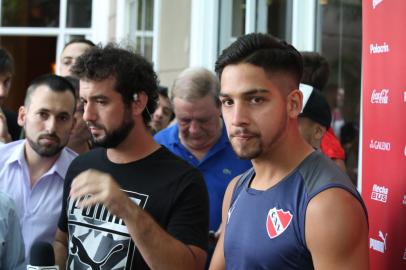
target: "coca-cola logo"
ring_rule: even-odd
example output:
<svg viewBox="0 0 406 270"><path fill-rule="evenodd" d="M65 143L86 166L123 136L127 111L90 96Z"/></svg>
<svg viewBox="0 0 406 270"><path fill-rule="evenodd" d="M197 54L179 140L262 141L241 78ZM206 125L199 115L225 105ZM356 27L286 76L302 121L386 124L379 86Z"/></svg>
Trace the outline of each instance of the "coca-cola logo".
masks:
<svg viewBox="0 0 406 270"><path fill-rule="evenodd" d="M372 91L371 99L371 103L374 104L374 103L381 104L388 104L389 98L389 90L387 89L382 89L381 91L375 90Z"/></svg>
<svg viewBox="0 0 406 270"><path fill-rule="evenodd" d="M369 144L370 149L385 151L390 151L391 145L389 142L378 141L374 140L370 140L370 146Z"/></svg>

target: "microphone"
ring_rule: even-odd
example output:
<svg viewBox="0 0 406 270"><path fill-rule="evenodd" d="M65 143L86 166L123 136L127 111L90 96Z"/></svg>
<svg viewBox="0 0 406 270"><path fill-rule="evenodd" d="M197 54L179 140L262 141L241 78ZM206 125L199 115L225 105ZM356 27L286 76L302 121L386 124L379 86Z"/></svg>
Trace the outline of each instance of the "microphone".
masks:
<svg viewBox="0 0 406 270"><path fill-rule="evenodd" d="M55 266L55 260L54 251L52 245L47 242L39 241L33 244L30 251L30 263L31 264L27 265L27 270L59 270L59 266Z"/></svg>

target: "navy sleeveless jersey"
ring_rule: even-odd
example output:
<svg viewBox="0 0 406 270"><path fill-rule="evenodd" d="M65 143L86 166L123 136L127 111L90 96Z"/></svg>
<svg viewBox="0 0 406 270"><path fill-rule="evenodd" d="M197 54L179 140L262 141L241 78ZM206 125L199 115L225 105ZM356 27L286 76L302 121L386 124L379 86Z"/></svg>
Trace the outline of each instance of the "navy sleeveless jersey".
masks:
<svg viewBox="0 0 406 270"><path fill-rule="evenodd" d="M355 196L366 210L361 197L346 174L341 171L332 161L319 152L315 151L311 154L290 174L276 185L265 191L256 190L249 187L255 172L252 168L242 175L237 183L232 196L225 232L224 250L226 269L313 269L311 254L307 248L305 238L305 215L308 203L316 195L322 191L334 187L343 188Z"/></svg>

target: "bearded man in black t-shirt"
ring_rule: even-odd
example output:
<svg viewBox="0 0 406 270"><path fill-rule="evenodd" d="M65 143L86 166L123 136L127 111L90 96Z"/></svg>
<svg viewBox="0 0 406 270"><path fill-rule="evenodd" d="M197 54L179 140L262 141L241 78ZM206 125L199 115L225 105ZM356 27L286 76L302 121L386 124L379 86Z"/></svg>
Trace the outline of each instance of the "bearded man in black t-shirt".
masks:
<svg viewBox="0 0 406 270"><path fill-rule="evenodd" d="M79 57L71 70L80 80L80 98L84 105L84 118L90 130L94 143L100 147L80 156L72 162L66 177L62 210L54 245L56 260L61 269L154 269L203 269L206 257L208 222L208 204L207 193L203 179L199 172L158 144L153 139L147 125L155 108L158 95L157 77L150 64L142 57L113 45L103 47L94 47Z"/></svg>

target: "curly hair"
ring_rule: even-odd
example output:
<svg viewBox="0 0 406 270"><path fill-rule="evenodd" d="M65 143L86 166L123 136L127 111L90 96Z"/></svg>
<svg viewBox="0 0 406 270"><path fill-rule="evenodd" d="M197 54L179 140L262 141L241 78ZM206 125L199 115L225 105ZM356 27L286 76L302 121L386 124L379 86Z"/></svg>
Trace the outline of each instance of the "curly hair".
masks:
<svg viewBox="0 0 406 270"><path fill-rule="evenodd" d="M327 83L329 78L330 70L329 65L325 57L316 52L301 52L303 59L303 64L304 68L302 77L301 82L312 86L322 91L325 87Z"/></svg>
<svg viewBox="0 0 406 270"><path fill-rule="evenodd" d="M276 72L286 72L290 74L298 85L299 85L302 76L303 68L302 58L299 52L291 45L268 34L256 33L252 33L240 37L233 43L228 48L224 49L215 64L215 70L220 79L224 68L228 65L246 63L262 68L269 74Z"/></svg>
<svg viewBox="0 0 406 270"><path fill-rule="evenodd" d="M143 120L146 125L150 122L152 113L156 110L158 95L158 80L151 64L141 56L129 50L121 48L111 43L103 47L99 45L91 48L78 58L71 69L72 73L80 79L100 81L113 77L115 78L115 90L121 94L124 104L129 106L133 100L134 94L144 92L148 98L146 108L143 113Z"/></svg>

